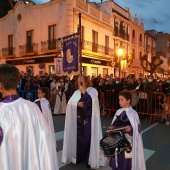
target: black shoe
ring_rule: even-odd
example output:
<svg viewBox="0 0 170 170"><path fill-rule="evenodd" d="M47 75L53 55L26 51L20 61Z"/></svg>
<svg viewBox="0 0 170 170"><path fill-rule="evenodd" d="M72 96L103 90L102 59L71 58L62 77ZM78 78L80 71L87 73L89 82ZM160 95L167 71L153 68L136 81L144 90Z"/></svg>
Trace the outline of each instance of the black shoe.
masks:
<svg viewBox="0 0 170 170"><path fill-rule="evenodd" d="M90 165L87 163L86 166L86 168L91 169Z"/></svg>
<svg viewBox="0 0 170 170"><path fill-rule="evenodd" d="M79 164L80 162L81 161L76 161L76 164Z"/></svg>

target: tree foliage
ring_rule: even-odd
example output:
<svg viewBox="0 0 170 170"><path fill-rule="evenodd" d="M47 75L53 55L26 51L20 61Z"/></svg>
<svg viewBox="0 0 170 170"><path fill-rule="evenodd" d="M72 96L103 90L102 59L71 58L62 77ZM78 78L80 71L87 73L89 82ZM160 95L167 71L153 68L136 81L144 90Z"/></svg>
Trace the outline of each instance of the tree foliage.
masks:
<svg viewBox="0 0 170 170"><path fill-rule="evenodd" d="M0 18L5 17L3 16L7 15L8 11L12 9L12 7L9 2L8 0L0 0ZM17 3L13 0L12 1L14 6L15 4Z"/></svg>
<svg viewBox="0 0 170 170"><path fill-rule="evenodd" d="M145 55L140 58L141 62L141 65L145 71L150 73L152 76L153 74L158 67L159 66L162 64L163 64L163 60L162 60L158 57L156 56L152 57L152 61L150 62L149 63L148 59L147 55Z"/></svg>

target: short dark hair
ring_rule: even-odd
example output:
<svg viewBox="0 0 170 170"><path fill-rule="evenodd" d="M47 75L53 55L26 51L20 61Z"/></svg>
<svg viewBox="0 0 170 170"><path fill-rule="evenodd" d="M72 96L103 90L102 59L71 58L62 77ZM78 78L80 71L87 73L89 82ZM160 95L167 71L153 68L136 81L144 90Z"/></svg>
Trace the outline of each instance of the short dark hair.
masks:
<svg viewBox="0 0 170 170"><path fill-rule="evenodd" d="M132 99L132 94L128 91L124 90L120 92L119 95L119 96L123 96L126 100L130 100L131 103Z"/></svg>
<svg viewBox="0 0 170 170"><path fill-rule="evenodd" d="M44 97L48 100L49 100L49 88L47 87L40 87L37 89L41 91L46 94L45 95Z"/></svg>
<svg viewBox="0 0 170 170"><path fill-rule="evenodd" d="M20 74L19 69L14 66L15 65L7 64L0 64L0 83L2 83L5 90L16 89L19 82L19 78Z"/></svg>

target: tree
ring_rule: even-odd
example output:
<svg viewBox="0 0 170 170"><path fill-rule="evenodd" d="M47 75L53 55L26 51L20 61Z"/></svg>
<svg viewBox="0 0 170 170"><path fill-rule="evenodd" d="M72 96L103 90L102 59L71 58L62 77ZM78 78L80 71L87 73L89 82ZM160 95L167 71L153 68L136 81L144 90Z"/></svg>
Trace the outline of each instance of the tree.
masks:
<svg viewBox="0 0 170 170"><path fill-rule="evenodd" d="M141 62L141 65L145 71L150 73L152 76L153 74L158 67L159 66L162 64L163 64L163 60L162 60L157 56L152 57L152 61L150 62L148 61L147 56L148 55L145 55L140 58Z"/></svg>
<svg viewBox="0 0 170 170"><path fill-rule="evenodd" d="M13 9L13 8L16 3L14 0L0 0L0 18L4 17L8 12L9 10Z"/></svg>

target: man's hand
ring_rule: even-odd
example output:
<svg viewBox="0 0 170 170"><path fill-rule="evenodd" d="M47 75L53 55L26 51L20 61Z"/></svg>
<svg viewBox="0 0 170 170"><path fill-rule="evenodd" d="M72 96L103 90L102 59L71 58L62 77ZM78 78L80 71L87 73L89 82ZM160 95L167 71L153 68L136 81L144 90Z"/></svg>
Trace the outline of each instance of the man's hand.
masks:
<svg viewBox="0 0 170 170"><path fill-rule="evenodd" d="M126 132L130 132L131 130L131 126L126 126L126 129L125 127Z"/></svg>
<svg viewBox="0 0 170 170"><path fill-rule="evenodd" d="M82 107L83 107L84 103L85 102L79 102L78 101L77 106Z"/></svg>

